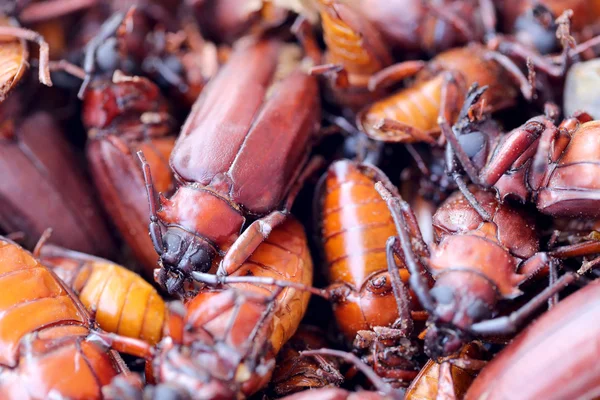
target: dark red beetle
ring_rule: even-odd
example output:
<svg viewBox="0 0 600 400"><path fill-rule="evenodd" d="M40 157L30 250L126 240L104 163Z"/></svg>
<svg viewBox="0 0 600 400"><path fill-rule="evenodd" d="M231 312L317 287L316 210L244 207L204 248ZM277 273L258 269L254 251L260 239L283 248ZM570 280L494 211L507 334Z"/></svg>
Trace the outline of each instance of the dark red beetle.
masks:
<svg viewBox="0 0 600 400"><path fill-rule="evenodd" d="M157 86L146 78L125 76L117 70L112 79L95 79L85 93L82 114L84 125L88 130L87 157L95 184L101 197L103 204L123 238L133 251L135 257L144 267L145 276L151 278L156 264L156 255L151 241L147 234L144 178L137 165L136 152L142 150L149 161L154 173L154 183L160 192L169 192L172 188L174 181L168 164L168 160L175 141L173 121L167 111L167 105Z"/></svg>
<svg viewBox="0 0 600 400"><path fill-rule="evenodd" d="M414 218L408 204L398 196L394 196L379 182L376 187L389 206L396 224L400 240L397 251L405 261L410 273L409 283L430 317L429 324L425 338L425 352L434 359L454 353L474 336L508 333L514 332L538 307L560 290L577 278L574 274L565 274L528 303L508 316L499 316L500 301L514 299L520 295L519 285L546 268L556 266L546 253L538 253L539 243L532 220L522 212L498 201L491 193L480 191L474 193L476 199L490 216L489 221L484 220L462 195L451 196L434 216L434 227L438 240L431 250L431 257L423 259L436 281L431 290L422 276L424 271L418 258L415 256L407 222ZM551 253L559 257L561 253Z"/></svg>
<svg viewBox="0 0 600 400"><path fill-rule="evenodd" d="M502 399L578 399L597 398L599 390L600 371L598 367L597 352L600 328L600 281L595 281L562 301L532 324L492 360L483 370L466 393L466 400L485 399L489 400Z"/></svg>
<svg viewBox="0 0 600 400"><path fill-rule="evenodd" d="M224 255L219 274L228 274L236 270L275 227L284 221L294 197L302 183L302 170L307 162L309 149L320 122L320 105L316 80L298 68L299 48L275 41L251 41L239 45L227 63L201 94L185 124L171 156L170 165L180 185L169 199L160 197L160 210L154 194L148 166L144 167L146 176L151 214L150 232L162 266L156 280L170 292L180 290L183 281L194 271L204 272L209 269L215 256ZM254 221L247 227L248 220Z"/></svg>
<svg viewBox="0 0 600 400"><path fill-rule="evenodd" d="M445 134L472 181L485 187L495 187L501 199L511 197L523 201L532 200L541 212L554 216L583 217L600 217L600 182L598 178L600 155L600 143L598 139L600 131L600 121L593 121L589 115L583 113L565 120L559 126L555 124L553 116L545 115L534 117L524 124L505 135L492 154L486 165L479 172L454 138L454 133L448 129ZM459 131L469 125L466 124L456 130Z"/></svg>

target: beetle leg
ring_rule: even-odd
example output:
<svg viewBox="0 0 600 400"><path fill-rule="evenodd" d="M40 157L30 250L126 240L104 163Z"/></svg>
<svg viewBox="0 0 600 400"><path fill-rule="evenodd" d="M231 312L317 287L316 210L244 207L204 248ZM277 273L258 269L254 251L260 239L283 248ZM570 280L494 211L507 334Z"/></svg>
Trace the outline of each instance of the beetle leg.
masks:
<svg viewBox="0 0 600 400"><path fill-rule="evenodd" d="M157 215L158 205L157 207L156 193L152 178L150 166L144 156L142 151L138 151L137 155L142 165L143 172L149 206L150 217L149 232L156 252L160 255L164 252L164 246L162 236L162 232Z"/></svg>
<svg viewBox="0 0 600 400"><path fill-rule="evenodd" d="M147 359L152 359L154 355L154 347L145 341L143 340L122 336L117 334L100 331L92 331L86 340L92 342L97 343L111 349L137 357Z"/></svg>
<svg viewBox="0 0 600 400"><path fill-rule="evenodd" d="M386 87L399 82L405 79L413 76L423 69L426 65L425 61L416 60L412 60L395 64L385 68L372 75L368 83L368 90L373 91Z"/></svg>
<svg viewBox="0 0 600 400"><path fill-rule="evenodd" d="M206 273L202 273L194 270L191 275L194 280L213 286L236 283L249 283L263 285L268 285L277 286L283 288L290 287L298 290L310 292L310 293L324 298L328 300L331 298L329 291L325 289L321 289L295 282L274 279L274 278L255 276L237 276L217 275Z"/></svg>
<svg viewBox="0 0 600 400"><path fill-rule="evenodd" d="M549 251L549 255L553 257L560 258L568 258L584 256L600 253L600 241L594 240L591 240L571 245L561 246Z"/></svg>
<svg viewBox="0 0 600 400"><path fill-rule="evenodd" d="M555 141L559 134L559 130L555 127L549 127L543 131L540 138L534 158L528 172L528 183L532 190L536 191L544 185L544 178L546 177L549 165L548 160L548 155L552 153L552 148Z"/></svg>
<svg viewBox="0 0 600 400"><path fill-rule="evenodd" d="M513 79L519 86L522 94L525 99L529 101L534 97L533 88L531 83L529 79L525 76L516 64L509 58L505 55L499 52L493 51L489 51L486 53L486 57L493 60L506 70L506 71Z"/></svg>
<svg viewBox="0 0 600 400"><path fill-rule="evenodd" d="M4 36L5 35L37 43L40 49L39 60L39 81L45 85L50 87L53 85L50 76L50 71L48 66L49 62L49 47L43 36L38 33L28 29L11 26L0 26L0 35Z"/></svg>
<svg viewBox="0 0 600 400"><path fill-rule="evenodd" d="M455 132L451 129L449 121L454 119L455 114L454 105L458 103L460 95L458 94L459 86L454 76L447 73L444 77L444 82L441 93L441 104L438 119L437 121L442 133L452 148L454 154L473 183L479 184L478 172L471 160L462 147L459 142ZM485 90L484 88L478 90L477 86L472 86L470 89L461 111L461 114L465 112L468 114L468 109L477 102ZM447 167L451 174L455 163Z"/></svg>
<svg viewBox="0 0 600 400"><path fill-rule="evenodd" d="M303 15L299 15L294 22L291 28L292 33L295 35L302 46L305 54L317 65L321 63L321 51L315 37L310 23Z"/></svg>
<svg viewBox="0 0 600 400"><path fill-rule="evenodd" d="M400 276L394 256L394 249L396 245L396 237L391 236L386 243L386 254L388 270L394 295L398 310L398 317L399 327L398 329L404 337L409 337L413 330L414 326L410 311L410 303L407 294L407 289Z"/></svg>
<svg viewBox="0 0 600 400"><path fill-rule="evenodd" d="M408 230L405 214L411 214L412 212L409 205L402 199L398 196L393 196L390 191L386 189L382 183L378 182L375 187L379 194L386 202L391 213L400 239L400 243L404 260L410 273L409 283L418 297L421 304L425 310L433 315L434 309L433 300L429 292L429 288L427 283L423 276L424 269L416 257Z"/></svg>
<svg viewBox="0 0 600 400"><path fill-rule="evenodd" d="M480 183L484 186L489 187L494 185L502 176L525 151L538 140L543 133L547 126L539 121L531 120L525 124L509 133L504 141L498 147L490 161L480 173Z"/></svg>
<svg viewBox="0 0 600 400"><path fill-rule="evenodd" d="M439 4L432 5L430 0L422 0L421 2L424 7L433 15L449 24L458 32L462 35L467 42L471 42L477 39L476 38L472 28L470 28L464 18L462 18L458 15L445 7L440 7Z"/></svg>
<svg viewBox="0 0 600 400"><path fill-rule="evenodd" d="M514 333L539 307L555 294L559 292L575 281L579 279L579 274L568 272L557 280L553 285L546 288L518 310L509 315L475 323L470 328L470 332L477 335L498 335Z"/></svg>
<svg viewBox="0 0 600 400"><path fill-rule="evenodd" d="M95 71L95 62L96 52L101 45L108 39L113 36L125 18L125 14L121 12L116 13L103 23L98 33L86 44L83 66L86 74L78 93L78 98L82 99Z"/></svg>
<svg viewBox="0 0 600 400"><path fill-rule="evenodd" d="M336 64L325 64L312 67L309 71L310 75L317 76L322 75L328 78L332 83L335 88L342 89L348 88L350 85L348 73L346 69L342 65Z"/></svg>
<svg viewBox="0 0 600 400"><path fill-rule="evenodd" d="M392 399L400 399L404 398L404 390L393 388L379 377L372 369L353 354L348 352L337 350L323 348L316 350L310 350L299 352L302 357L308 356L321 355L337 357L342 359L351 364L364 374L371 382L374 387L380 392L384 393Z"/></svg>

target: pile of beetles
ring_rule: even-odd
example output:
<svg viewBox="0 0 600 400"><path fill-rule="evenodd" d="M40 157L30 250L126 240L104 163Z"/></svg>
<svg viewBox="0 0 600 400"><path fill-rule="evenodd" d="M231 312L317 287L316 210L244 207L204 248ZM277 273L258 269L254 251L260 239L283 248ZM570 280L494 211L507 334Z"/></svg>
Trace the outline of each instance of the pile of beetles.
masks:
<svg viewBox="0 0 600 400"><path fill-rule="evenodd" d="M118 399L129 400L248 399L327 400L590 399L600 396L600 118L600 8L597 0L3 0L0 12L0 399Z"/></svg>

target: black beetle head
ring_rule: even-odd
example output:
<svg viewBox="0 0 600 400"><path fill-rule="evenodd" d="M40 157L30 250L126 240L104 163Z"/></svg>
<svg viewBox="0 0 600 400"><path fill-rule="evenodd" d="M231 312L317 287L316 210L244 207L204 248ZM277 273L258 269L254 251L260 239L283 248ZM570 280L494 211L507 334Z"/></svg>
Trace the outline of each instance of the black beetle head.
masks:
<svg viewBox="0 0 600 400"><path fill-rule="evenodd" d="M164 251L160 256L160 260L162 268L158 283L171 294L180 290L185 280L190 278L192 272L206 272L211 268L212 262L216 254L215 249L205 240L187 231L177 228L169 228L163 236Z"/></svg>

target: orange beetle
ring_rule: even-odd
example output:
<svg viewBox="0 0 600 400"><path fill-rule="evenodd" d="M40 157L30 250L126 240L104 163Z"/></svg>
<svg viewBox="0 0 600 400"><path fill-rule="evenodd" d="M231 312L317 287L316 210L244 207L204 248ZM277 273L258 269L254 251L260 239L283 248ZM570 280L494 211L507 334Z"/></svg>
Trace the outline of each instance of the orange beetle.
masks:
<svg viewBox="0 0 600 400"><path fill-rule="evenodd" d="M144 340L154 345L161 339L163 327L166 319L166 306L164 301L153 287L137 274L121 266L104 259L50 245L44 245L41 249L40 254L41 262L48 267L76 294L87 310L93 313L96 321L103 330L116 333L125 336Z"/></svg>
<svg viewBox="0 0 600 400"><path fill-rule="evenodd" d="M109 336L115 349L141 356L149 356L146 344L133 339L107 335L96 330L84 306L52 271L40 263L29 253L11 241L0 237L0 399L39 399L44 398L101 399L101 385L108 384L115 375L127 368L118 355L107 348L105 339Z"/></svg>
<svg viewBox="0 0 600 400"><path fill-rule="evenodd" d="M388 142L401 142L405 143L424 142L434 144L441 131L440 123L453 123L458 114L458 109L467 91L474 83L488 87L481 100L485 106L484 110L492 112L506 108L514 104L520 89L526 99L531 99L532 91L526 78L515 64L504 55L488 49L480 44L472 44L464 47L452 49L439 54L419 70L415 70L415 79L414 84L368 106L357 115L356 125L372 139ZM370 79L370 87L373 89L408 76L403 71L404 67L402 63L381 71Z"/></svg>
<svg viewBox="0 0 600 400"><path fill-rule="evenodd" d="M420 365L412 358L419 354L419 346L411 341L413 319L425 319L417 302L410 298L405 287L394 288L394 280L388 271L396 269L404 282L409 278L408 270L397 266L398 260L392 255L388 239L396 234L392 216L374 188L376 181L388 178L375 167L346 160L334 162L322 179L316 199L320 213L318 218L327 271L331 285L327 288L334 305L334 313L339 327L348 341L354 340L355 348L368 352L382 341L387 341L386 351L377 351L367 356L379 375L409 382L416 375ZM415 219L415 235L419 235Z"/></svg>

